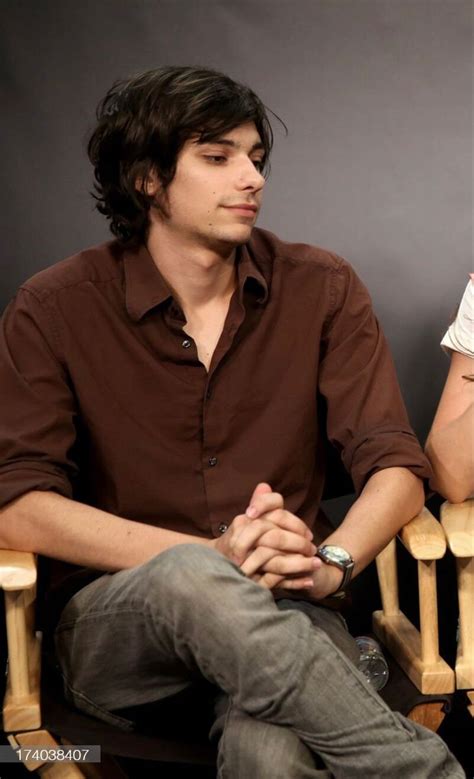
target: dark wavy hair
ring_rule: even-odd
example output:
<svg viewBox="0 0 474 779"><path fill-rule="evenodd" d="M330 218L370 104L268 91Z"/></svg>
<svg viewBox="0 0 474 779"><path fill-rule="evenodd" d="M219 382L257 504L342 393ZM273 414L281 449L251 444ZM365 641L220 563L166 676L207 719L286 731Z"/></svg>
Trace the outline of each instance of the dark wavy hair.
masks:
<svg viewBox="0 0 474 779"><path fill-rule="evenodd" d="M126 246L135 246L145 241L149 222L149 210L152 204L167 213L163 203L146 193L145 189L148 173L153 169L160 181L163 194L175 175L178 155L187 139L197 136L199 142L211 141L245 122L253 121L264 146L265 174L269 173L269 158L273 143L273 134L267 111L277 118L262 102L250 88L217 71L194 67L162 67L115 83L97 107L97 123L89 139L87 147L89 158L94 168L95 181L93 194L97 209L109 219L112 233Z"/></svg>

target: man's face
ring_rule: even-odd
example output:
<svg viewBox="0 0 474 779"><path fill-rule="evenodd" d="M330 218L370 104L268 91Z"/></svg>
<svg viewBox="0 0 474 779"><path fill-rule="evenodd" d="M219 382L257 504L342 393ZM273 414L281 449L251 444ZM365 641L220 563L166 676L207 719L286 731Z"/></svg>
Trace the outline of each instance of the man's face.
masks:
<svg viewBox="0 0 474 779"><path fill-rule="evenodd" d="M152 211L152 222L159 221L166 229L180 238L202 246L217 248L223 245L236 246L248 240L259 211L265 179L260 172L263 166L264 150L260 137L253 122L248 122L237 127L211 142L200 143L194 138L187 141L178 156L176 173L165 194L167 216L163 216L160 212Z"/></svg>

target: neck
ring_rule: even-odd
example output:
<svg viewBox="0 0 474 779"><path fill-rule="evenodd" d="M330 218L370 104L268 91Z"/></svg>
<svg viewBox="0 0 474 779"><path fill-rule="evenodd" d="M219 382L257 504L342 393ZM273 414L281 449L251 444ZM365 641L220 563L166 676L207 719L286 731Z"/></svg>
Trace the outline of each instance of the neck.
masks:
<svg viewBox="0 0 474 779"><path fill-rule="evenodd" d="M150 229L147 247L157 267L172 289L183 310L197 309L209 303L230 298L236 286L235 247L224 246L212 248L189 243L181 237L170 236L164 231Z"/></svg>

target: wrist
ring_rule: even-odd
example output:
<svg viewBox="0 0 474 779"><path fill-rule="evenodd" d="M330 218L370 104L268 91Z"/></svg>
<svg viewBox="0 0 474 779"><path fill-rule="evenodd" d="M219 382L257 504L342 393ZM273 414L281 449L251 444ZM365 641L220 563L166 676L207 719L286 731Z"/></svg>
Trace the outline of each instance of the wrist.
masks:
<svg viewBox="0 0 474 779"><path fill-rule="evenodd" d="M335 566L323 564L327 570L328 582L328 586L330 585L330 589L327 595L331 595L336 592L340 589L344 578L344 572L340 569Z"/></svg>
<svg viewBox="0 0 474 779"><path fill-rule="evenodd" d="M342 571L335 566L327 564L323 562L321 566L313 575L313 588L311 589L309 594L316 599L320 600L328 597L339 590L343 580L344 575Z"/></svg>
<svg viewBox="0 0 474 779"><path fill-rule="evenodd" d="M327 577L331 580L337 582L333 589L327 590L326 594L335 597L345 597L345 591L351 580L354 568L354 560L349 552L342 547L332 544L323 543L318 549L316 556L322 560L323 564L323 568L330 569L327 573Z"/></svg>

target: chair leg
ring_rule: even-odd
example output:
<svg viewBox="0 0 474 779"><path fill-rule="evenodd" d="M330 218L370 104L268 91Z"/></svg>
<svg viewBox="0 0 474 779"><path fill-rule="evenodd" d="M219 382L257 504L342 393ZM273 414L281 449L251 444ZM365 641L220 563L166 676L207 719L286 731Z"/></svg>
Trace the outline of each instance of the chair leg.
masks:
<svg viewBox="0 0 474 779"><path fill-rule="evenodd" d="M376 635L389 650L396 661L417 688L424 694L449 693L454 691L455 683L454 672L440 656L438 648L438 623L436 599L436 560L418 560L420 621L420 632L416 628L398 608L398 601L386 599L383 611L375 611L373 615L373 630ZM392 541L393 549L386 548L377 558L377 566L387 568L386 562L382 555L387 556L391 572L389 578L394 579L393 567L394 541Z"/></svg>
<svg viewBox="0 0 474 779"><path fill-rule="evenodd" d="M474 719L474 690L468 690L467 693L468 700L469 702L467 707L470 714Z"/></svg>
<svg viewBox="0 0 474 779"><path fill-rule="evenodd" d="M457 688L471 690L474 686L474 561L474 557L456 557L458 580L459 614L460 626L460 636L456 661L456 676Z"/></svg>
<svg viewBox="0 0 474 779"><path fill-rule="evenodd" d="M37 774L43 779L86 779L86 775L76 764L54 763L48 763L37 769Z"/></svg>
<svg viewBox="0 0 474 779"><path fill-rule="evenodd" d="M421 662L425 668L438 664L439 658L437 597L436 574L436 561L428 561L418 560L419 602L421 646Z"/></svg>
<svg viewBox="0 0 474 779"><path fill-rule="evenodd" d="M409 719L435 732L439 729L445 717L445 713L443 709L444 705L442 702L430 702L415 706L408 715L408 719Z"/></svg>

